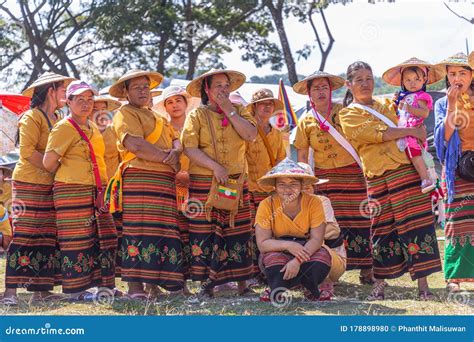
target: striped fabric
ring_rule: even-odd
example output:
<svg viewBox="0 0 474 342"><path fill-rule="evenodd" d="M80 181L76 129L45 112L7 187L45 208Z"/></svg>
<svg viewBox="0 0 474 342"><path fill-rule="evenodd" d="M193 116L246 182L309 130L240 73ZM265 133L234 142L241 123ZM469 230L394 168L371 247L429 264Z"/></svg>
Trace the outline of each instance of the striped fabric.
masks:
<svg viewBox="0 0 474 342"><path fill-rule="evenodd" d="M423 194L420 190L420 178L412 164L402 166L395 170L387 171L381 176L368 179L368 194L373 205L374 214L372 218L371 235L371 240L373 248L374 270L374 276L379 279L391 279L396 278L408 272L413 280L427 276L435 272L441 271L441 264L434 224L434 217L432 213L429 194Z"/></svg>
<svg viewBox="0 0 474 342"><path fill-rule="evenodd" d="M190 182L190 201L201 205L189 217L189 236L192 256L191 265L191 276L192 280L205 281L204 287L211 287L228 282L246 280L253 276L251 217L250 212L248 187L246 182L244 183L243 198L243 205L235 217L235 226L232 230L229 226L230 212L213 208L211 215L211 222L207 221L204 208L212 182L212 176L202 175L191 175ZM237 179L239 175L232 175L231 178Z"/></svg>
<svg viewBox="0 0 474 342"><path fill-rule="evenodd" d="M356 269L372 269L372 258L370 248L370 214L366 212L367 202L367 190L365 178L359 166L355 163L348 166L332 169L323 169L315 168L315 175L320 178L329 179L329 182L322 184L316 186L316 194L325 196L329 198L333 207L336 219L340 227L342 232L347 253L347 270Z"/></svg>
<svg viewBox="0 0 474 342"><path fill-rule="evenodd" d="M123 235L121 249L122 257L122 280L129 282L140 282L158 285L168 290L173 291L182 289L184 284L183 269L183 256L177 217L177 210L174 173L163 171L153 171L134 168L126 168L123 177Z"/></svg>
<svg viewBox="0 0 474 342"><path fill-rule="evenodd" d="M123 233L122 220L123 220L122 216L122 212L116 212L112 214L114 223L117 233L117 252L115 264L115 277L120 279L121 275L122 253L121 254L120 249L122 242L122 237Z"/></svg>
<svg viewBox="0 0 474 342"><path fill-rule="evenodd" d="M93 186L54 182L54 202L57 217L58 239L61 252L62 274L63 279L62 284L64 293L73 293L83 291L96 286L113 288L115 284L115 263L117 244L117 234L111 213L101 213L96 215L94 206L95 190Z"/></svg>
<svg viewBox="0 0 474 342"><path fill-rule="evenodd" d="M12 191L13 196L12 204L14 235L7 254L6 281L6 288L25 288L29 291L51 291L55 285L59 285L61 279L60 256L56 233L56 215L54 210L52 185L43 185L14 181Z"/></svg>
<svg viewBox="0 0 474 342"><path fill-rule="evenodd" d="M252 220L251 222L253 239L252 237L253 262L254 266L254 271L255 275L259 275L261 273L260 268L258 261L260 253L258 249L256 241L254 223L255 225L255 218L258 207L261 201L262 201L266 198L271 195L271 193L263 192L259 192L253 191L255 192L250 192L250 202L251 216Z"/></svg>
<svg viewBox="0 0 474 342"><path fill-rule="evenodd" d="M452 204L447 204L446 211L446 216L447 220L445 230L446 241L445 244L445 254L444 267L445 279L458 282L474 282L474 183L466 181L456 176L455 183L455 194Z"/></svg>

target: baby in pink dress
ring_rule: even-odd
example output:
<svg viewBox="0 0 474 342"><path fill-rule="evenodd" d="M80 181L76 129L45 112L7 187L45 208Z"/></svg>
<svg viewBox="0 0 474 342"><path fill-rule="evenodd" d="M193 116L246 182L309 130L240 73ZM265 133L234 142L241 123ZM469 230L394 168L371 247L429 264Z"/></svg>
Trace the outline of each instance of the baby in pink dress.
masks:
<svg viewBox="0 0 474 342"><path fill-rule="evenodd" d="M422 125L425 119L428 117L433 105L433 101L430 95L424 91L427 79L427 72L421 68L416 66L412 67L408 67L402 70L402 92L398 93L397 99L398 103L399 122L398 127L416 127ZM422 156L422 150L427 148L427 141L421 142L414 137L409 136L399 140L399 147L404 150L419 174L422 181L421 187L423 193L427 193L435 188L435 184L431 179L426 165Z"/></svg>

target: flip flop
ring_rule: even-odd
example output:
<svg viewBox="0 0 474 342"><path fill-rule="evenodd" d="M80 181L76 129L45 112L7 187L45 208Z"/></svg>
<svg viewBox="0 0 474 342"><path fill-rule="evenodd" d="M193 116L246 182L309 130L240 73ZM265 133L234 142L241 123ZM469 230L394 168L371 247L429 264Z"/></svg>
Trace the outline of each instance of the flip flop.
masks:
<svg viewBox="0 0 474 342"><path fill-rule="evenodd" d="M271 294L271 290L269 289L265 289L261 295L260 294L259 301L262 302L270 302L271 300L270 296Z"/></svg>
<svg viewBox="0 0 474 342"><path fill-rule="evenodd" d="M31 298L29 302L30 304L41 303L49 302L58 301L64 300L66 298L64 295L60 294L51 294L49 295L44 297L36 298L35 299L34 294Z"/></svg>
<svg viewBox="0 0 474 342"><path fill-rule="evenodd" d="M134 293L132 294L125 294L125 297L124 295L123 299L137 301L145 301L147 302L151 300L153 298L151 297L145 293Z"/></svg>
<svg viewBox="0 0 474 342"><path fill-rule="evenodd" d="M428 290L423 290L425 291L419 291L418 296L418 300L423 301L428 301L435 300L436 298L436 297L433 293Z"/></svg>
<svg viewBox="0 0 474 342"><path fill-rule="evenodd" d="M89 292L86 291L74 297L66 297L65 300L69 302L92 302L97 299L97 298L96 294Z"/></svg>
<svg viewBox="0 0 474 342"><path fill-rule="evenodd" d="M18 297L16 296L12 297L4 297L0 299L0 305L11 306L17 306L18 304Z"/></svg>
<svg viewBox="0 0 474 342"><path fill-rule="evenodd" d="M244 297L254 295L256 295L256 292L252 289L248 287L246 288L242 291L243 292L238 293L238 296Z"/></svg>

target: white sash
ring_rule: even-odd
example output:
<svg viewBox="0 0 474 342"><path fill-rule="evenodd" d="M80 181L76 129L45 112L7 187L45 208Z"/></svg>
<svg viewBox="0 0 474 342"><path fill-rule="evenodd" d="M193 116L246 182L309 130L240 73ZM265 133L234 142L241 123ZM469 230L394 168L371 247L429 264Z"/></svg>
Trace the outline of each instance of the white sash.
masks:
<svg viewBox="0 0 474 342"><path fill-rule="evenodd" d="M352 108L357 108L362 109L368 112L376 117L392 128L397 128L397 125L392 121L384 115L369 107L356 103L352 103L347 107Z"/></svg>
<svg viewBox="0 0 474 342"><path fill-rule="evenodd" d="M325 121L325 125L329 128L329 132L334 139L350 154L357 163L362 170L362 163L356 151L343 135L342 135L327 121ZM321 123L325 120L320 114L313 109L312 108L312 113L315 118Z"/></svg>

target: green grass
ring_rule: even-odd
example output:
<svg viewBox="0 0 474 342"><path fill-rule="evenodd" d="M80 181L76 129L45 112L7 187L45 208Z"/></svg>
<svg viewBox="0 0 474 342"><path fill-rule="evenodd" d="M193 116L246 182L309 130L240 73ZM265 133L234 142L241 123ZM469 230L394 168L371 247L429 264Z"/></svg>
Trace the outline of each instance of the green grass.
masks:
<svg viewBox="0 0 474 342"><path fill-rule="evenodd" d="M349 271L344 274L335 289L336 297L330 302L313 303L305 301L300 292L292 291L290 294L292 299L290 304L280 308L274 306L270 303L259 302L258 295L243 298L231 293L217 296L213 299L200 302L196 299L163 295L155 303L131 302L116 300L110 303L57 303L29 304L30 294L23 290L19 291L20 303L18 307L0 307L0 315L154 315L470 315L474 314L474 283L465 283L461 285L465 291L455 296L448 296L445 290L445 284L442 272L431 275L429 281L432 290L438 298L434 301L424 302L418 301L416 284L406 275L397 279L388 281L389 285L386 289L386 299L382 301L370 302L366 300L372 287L359 285L358 278L358 271ZM125 292L126 288L124 283L118 280L117 287ZM5 270L5 258L0 258L0 269ZM3 271L0 281L0 288L4 288ZM191 284L190 288L193 292L197 291L197 285ZM264 288L256 288L257 293L261 292ZM443 251L443 242L440 242L440 250ZM55 291L60 292L59 286Z"/></svg>

